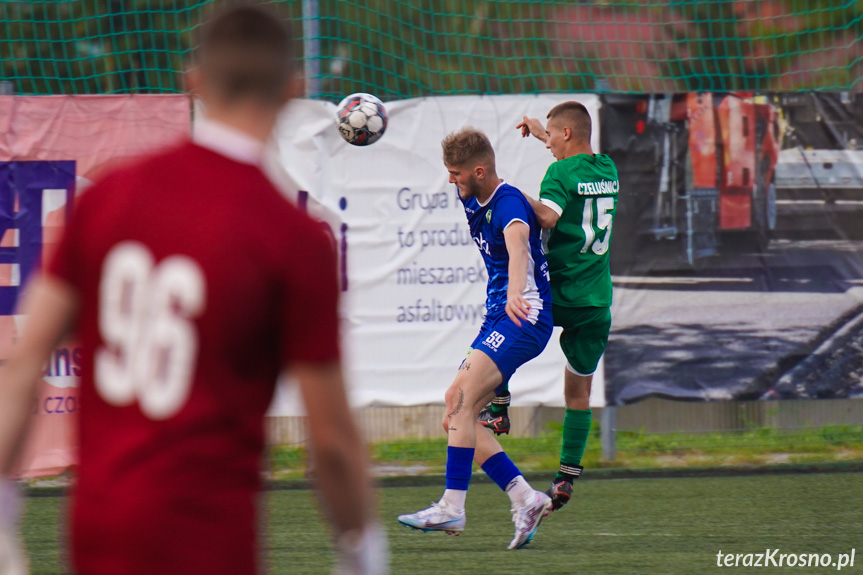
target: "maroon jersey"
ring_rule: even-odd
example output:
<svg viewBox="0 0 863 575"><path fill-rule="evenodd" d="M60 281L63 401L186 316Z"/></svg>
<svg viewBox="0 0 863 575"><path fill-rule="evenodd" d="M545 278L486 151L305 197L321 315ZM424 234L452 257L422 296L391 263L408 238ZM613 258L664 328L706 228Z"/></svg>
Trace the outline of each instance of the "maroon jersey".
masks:
<svg viewBox="0 0 863 575"><path fill-rule="evenodd" d="M81 300L77 328L83 350L80 402L80 465L72 505L72 561L81 575L254 574L257 562L256 503L263 443L263 422L280 368L293 362L329 362L339 359L336 263L331 240L319 225L286 201L255 165L240 162L190 142L109 175L82 195L48 273L72 285Z"/></svg>

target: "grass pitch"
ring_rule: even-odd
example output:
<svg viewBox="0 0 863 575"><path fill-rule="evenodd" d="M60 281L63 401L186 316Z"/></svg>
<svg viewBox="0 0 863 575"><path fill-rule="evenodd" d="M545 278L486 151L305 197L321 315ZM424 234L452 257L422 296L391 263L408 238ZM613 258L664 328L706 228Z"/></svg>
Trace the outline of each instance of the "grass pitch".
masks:
<svg viewBox="0 0 863 575"><path fill-rule="evenodd" d="M856 548L855 566L843 568L842 573L863 573L863 473L739 476L733 477L591 480L587 476L577 483L575 498L565 509L546 518L533 543L519 552L505 550L513 534L508 497L492 484L475 482L467 499L467 530L459 537L413 531L396 523L396 515L424 508L441 495L442 486L390 487L380 490L380 514L389 532L393 574L558 574L588 573L592 575L649 573L672 574L716 573L717 553L764 553L765 549L780 549L780 553L829 553L835 557ZM270 573L277 574L328 574L333 563L329 539L312 494L303 490L287 490L268 493ZM65 500L55 497L30 497L23 529L34 575L62 574L57 543L59 509ZM836 567L769 567L768 572L836 573ZM740 567L732 570L744 573L759 569Z"/></svg>

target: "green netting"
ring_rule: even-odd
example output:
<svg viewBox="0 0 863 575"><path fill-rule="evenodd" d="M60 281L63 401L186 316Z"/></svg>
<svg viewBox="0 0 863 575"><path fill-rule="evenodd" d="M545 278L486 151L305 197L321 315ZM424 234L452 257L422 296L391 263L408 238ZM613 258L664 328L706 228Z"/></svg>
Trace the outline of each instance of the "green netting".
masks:
<svg viewBox="0 0 863 575"><path fill-rule="evenodd" d="M843 90L859 90L863 55L861 40L863 0L608 0L582 1L502 0L286 0L273 2L297 23L306 57L307 87L313 97L335 99L354 91L371 91L386 100L437 94L493 94L574 91L613 92ZM192 33L213 1L153 0L0 1L0 56L4 89L25 94L136 93L181 92L179 73L194 37Z"/></svg>

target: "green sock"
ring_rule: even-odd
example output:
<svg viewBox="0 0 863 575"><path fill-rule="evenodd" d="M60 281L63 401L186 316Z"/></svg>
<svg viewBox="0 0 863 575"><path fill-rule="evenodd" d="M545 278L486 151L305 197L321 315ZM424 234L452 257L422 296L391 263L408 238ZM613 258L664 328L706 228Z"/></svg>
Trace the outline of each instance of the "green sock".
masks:
<svg viewBox="0 0 863 575"><path fill-rule="evenodd" d="M584 453L591 426L591 410L574 410L566 408L563 426L563 437L561 453L561 466L572 467L579 466ZM565 479L572 480L572 475L558 472L555 480Z"/></svg>
<svg viewBox="0 0 863 575"><path fill-rule="evenodd" d="M510 403L511 397L509 391L506 391L501 394L495 396L490 405L491 412L497 414L506 411Z"/></svg>

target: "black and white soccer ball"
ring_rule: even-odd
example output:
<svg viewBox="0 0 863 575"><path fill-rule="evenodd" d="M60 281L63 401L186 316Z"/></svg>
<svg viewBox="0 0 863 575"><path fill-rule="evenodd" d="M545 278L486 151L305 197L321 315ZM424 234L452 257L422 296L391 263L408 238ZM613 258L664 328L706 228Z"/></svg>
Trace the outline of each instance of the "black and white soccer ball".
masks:
<svg viewBox="0 0 863 575"><path fill-rule="evenodd" d="M336 123L340 134L344 140L353 145L360 146L370 145L380 139L386 130L388 119L385 107L377 97L366 93L355 93L344 98L337 107Z"/></svg>

